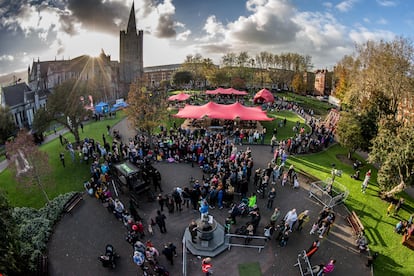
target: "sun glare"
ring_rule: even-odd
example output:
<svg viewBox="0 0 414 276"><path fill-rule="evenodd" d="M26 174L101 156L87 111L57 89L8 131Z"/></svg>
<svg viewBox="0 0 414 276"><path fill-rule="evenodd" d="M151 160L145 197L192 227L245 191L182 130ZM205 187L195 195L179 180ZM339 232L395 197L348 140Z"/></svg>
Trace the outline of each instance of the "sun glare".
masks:
<svg viewBox="0 0 414 276"><path fill-rule="evenodd" d="M118 41L116 37L107 34L86 32L82 32L74 36L70 37L63 41L63 45L65 45L65 56L69 55L71 59L81 55L88 55L92 57L98 57L100 54L102 49L106 52L104 53L111 55L111 59L117 59L118 55L118 51L117 44Z"/></svg>

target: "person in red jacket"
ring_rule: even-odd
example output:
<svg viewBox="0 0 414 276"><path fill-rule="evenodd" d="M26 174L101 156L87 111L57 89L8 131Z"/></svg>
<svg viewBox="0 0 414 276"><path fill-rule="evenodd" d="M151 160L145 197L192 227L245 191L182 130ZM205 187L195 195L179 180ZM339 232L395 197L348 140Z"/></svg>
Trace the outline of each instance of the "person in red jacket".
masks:
<svg viewBox="0 0 414 276"><path fill-rule="evenodd" d="M202 260L202 272L205 273L206 276L208 276L212 275L213 267L211 263L211 258L207 257Z"/></svg>

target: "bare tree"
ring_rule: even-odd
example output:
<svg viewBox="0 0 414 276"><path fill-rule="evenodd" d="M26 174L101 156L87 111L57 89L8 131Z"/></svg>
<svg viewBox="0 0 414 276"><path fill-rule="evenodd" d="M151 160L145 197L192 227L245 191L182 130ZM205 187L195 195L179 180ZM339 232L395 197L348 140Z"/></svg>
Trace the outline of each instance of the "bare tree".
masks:
<svg viewBox="0 0 414 276"><path fill-rule="evenodd" d="M20 130L17 136L11 141L6 143L6 148L9 153L11 158L10 163L10 167L18 183L24 188L34 187L40 190L43 194L47 203L50 202L46 189L48 187L52 187L53 183L50 177L51 169L47 153L39 149L35 144L32 135L27 132L27 130Z"/></svg>

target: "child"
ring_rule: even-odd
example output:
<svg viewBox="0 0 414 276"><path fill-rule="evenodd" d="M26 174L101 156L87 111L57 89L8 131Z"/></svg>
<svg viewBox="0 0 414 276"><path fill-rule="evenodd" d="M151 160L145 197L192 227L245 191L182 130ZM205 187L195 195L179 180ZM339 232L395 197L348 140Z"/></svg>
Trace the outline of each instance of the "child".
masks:
<svg viewBox="0 0 414 276"><path fill-rule="evenodd" d="M390 216L391 211L393 210L394 206L393 202L391 202L387 209L387 216Z"/></svg>
<svg viewBox="0 0 414 276"><path fill-rule="evenodd" d="M325 233L327 229L327 223L325 222L323 222L321 227L319 228L318 233L320 234L319 237L320 238L322 239L324 234L325 234Z"/></svg>
<svg viewBox="0 0 414 276"><path fill-rule="evenodd" d="M281 184L283 186L285 186L286 182L287 184L288 177L288 173L286 172L282 174L284 175L283 176Z"/></svg>
<svg viewBox="0 0 414 276"><path fill-rule="evenodd" d="M312 226L310 233L311 235L315 233L318 229L319 227L318 228L318 224L316 221Z"/></svg>

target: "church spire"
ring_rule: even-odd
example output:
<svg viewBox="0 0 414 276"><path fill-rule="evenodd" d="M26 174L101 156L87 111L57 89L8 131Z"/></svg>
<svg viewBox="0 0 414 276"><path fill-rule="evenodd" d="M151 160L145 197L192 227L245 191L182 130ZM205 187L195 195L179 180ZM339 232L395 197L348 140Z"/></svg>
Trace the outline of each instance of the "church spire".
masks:
<svg viewBox="0 0 414 276"><path fill-rule="evenodd" d="M128 19L127 33L136 33L136 25L135 12L134 3L133 1L132 7L130 12L129 21Z"/></svg>

